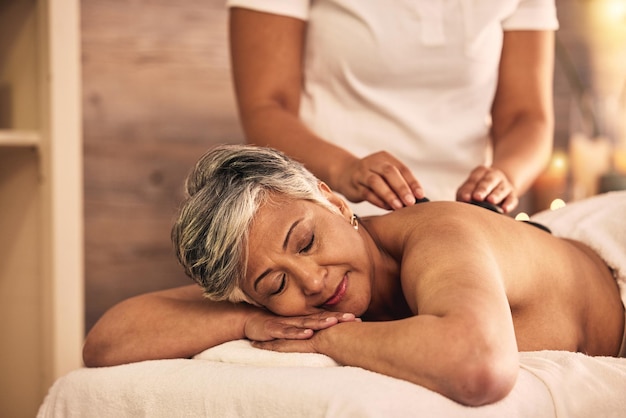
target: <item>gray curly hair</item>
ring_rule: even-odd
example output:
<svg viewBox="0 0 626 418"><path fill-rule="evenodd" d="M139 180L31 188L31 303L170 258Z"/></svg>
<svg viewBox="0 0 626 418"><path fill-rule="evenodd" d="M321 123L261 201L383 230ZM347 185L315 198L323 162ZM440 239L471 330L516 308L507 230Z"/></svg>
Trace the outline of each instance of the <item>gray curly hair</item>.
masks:
<svg viewBox="0 0 626 418"><path fill-rule="evenodd" d="M248 257L248 230L258 208L274 196L278 194L295 199L303 199L315 202L336 211L318 188L319 180L303 166L274 149L247 145L222 145L209 150L195 165L185 182L186 196L172 230L171 235L176 254L186 273L204 289L204 294L209 300L253 303L241 289L241 281L245 277Z"/></svg>

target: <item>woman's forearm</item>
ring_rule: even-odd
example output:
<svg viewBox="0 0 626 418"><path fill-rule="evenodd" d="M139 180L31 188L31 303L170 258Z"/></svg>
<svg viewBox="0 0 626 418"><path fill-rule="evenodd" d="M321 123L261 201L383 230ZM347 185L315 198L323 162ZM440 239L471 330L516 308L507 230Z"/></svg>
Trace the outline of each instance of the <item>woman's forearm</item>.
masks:
<svg viewBox="0 0 626 418"><path fill-rule="evenodd" d="M153 359L178 358L188 358L206 349L227 341L244 338L244 327L247 316L257 308L243 304L234 304L226 302L213 302L203 299L200 288L196 285L140 295L121 302L107 311L94 326L87 336L83 350L83 359L86 366L91 367L109 366Z"/></svg>
<svg viewBox="0 0 626 418"><path fill-rule="evenodd" d="M471 332L477 325L469 318L444 318L432 316L418 316L398 321L380 322L346 323L321 332L316 342L316 349L343 364L360 367L421 385L463 404L476 406L498 401L510 391L516 379L518 368L518 360L514 337L505 338L498 333Z"/></svg>

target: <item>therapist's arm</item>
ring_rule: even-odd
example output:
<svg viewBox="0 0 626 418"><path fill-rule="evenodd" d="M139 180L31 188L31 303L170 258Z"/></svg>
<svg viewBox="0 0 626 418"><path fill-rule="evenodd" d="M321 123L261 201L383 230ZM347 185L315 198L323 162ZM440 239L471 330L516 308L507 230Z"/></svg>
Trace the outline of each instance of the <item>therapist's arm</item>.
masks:
<svg viewBox="0 0 626 418"><path fill-rule="evenodd" d="M298 19L240 8L230 8L230 42L233 77L240 116L245 134L248 143L276 148L302 163L319 178L353 202L368 201L381 208L394 209L414 204L416 197L423 197L421 186L407 167L395 157L384 151L385 145L381 142L380 151L359 159L351 151L329 142L312 132L299 118L300 100L303 85L304 47L307 22Z"/></svg>
<svg viewBox="0 0 626 418"><path fill-rule="evenodd" d="M478 199L501 205L506 213L512 210L518 205L518 198L527 192L535 180L545 168L552 152L554 127L553 88L554 48L554 31L507 31L504 36L503 47L499 72L499 80L492 110L492 136L494 153L492 167L478 167L470 176L467 182L459 188L457 195L458 200Z"/></svg>

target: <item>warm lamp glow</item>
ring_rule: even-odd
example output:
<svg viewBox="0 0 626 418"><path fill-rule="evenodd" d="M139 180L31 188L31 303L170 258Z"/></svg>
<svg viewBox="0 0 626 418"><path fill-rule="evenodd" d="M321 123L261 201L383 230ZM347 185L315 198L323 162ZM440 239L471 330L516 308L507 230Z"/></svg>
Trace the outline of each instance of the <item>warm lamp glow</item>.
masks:
<svg viewBox="0 0 626 418"><path fill-rule="evenodd" d="M613 158L613 164L615 171L626 175L626 148L622 149L617 149L614 151Z"/></svg>
<svg viewBox="0 0 626 418"><path fill-rule="evenodd" d="M548 186L552 188L557 188L566 181L568 169L568 157L563 151L558 151L553 153L552 157L546 170L541 174L537 180L537 185Z"/></svg>
<svg viewBox="0 0 626 418"><path fill-rule="evenodd" d="M553 156L551 163L551 169L552 169L559 172L563 172L567 170L567 157L562 153L555 153Z"/></svg>
<svg viewBox="0 0 626 418"><path fill-rule="evenodd" d="M556 151L553 154L547 168L536 180L533 187L535 210L543 210L550 207L550 203L556 198L564 196L567 191L567 187L569 166L568 156L562 151Z"/></svg>
<svg viewBox="0 0 626 418"><path fill-rule="evenodd" d="M626 19L626 0L604 0L601 5L602 9L602 13L606 21L615 23L624 22Z"/></svg>

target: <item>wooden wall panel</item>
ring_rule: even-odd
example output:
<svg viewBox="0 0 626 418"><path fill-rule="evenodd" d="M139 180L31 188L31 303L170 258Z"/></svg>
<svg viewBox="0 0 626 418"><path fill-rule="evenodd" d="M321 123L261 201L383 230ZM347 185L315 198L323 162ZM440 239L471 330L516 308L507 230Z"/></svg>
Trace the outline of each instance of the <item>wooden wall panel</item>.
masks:
<svg viewBox="0 0 626 418"><path fill-rule="evenodd" d="M186 173L201 154L213 144L240 141L242 137L237 118L231 84L227 39L227 16L223 0L136 1L91 0L82 3L82 20L84 135L86 282L86 329L90 328L103 312L115 303L132 295L191 282L181 271L171 250L169 232Z"/></svg>

